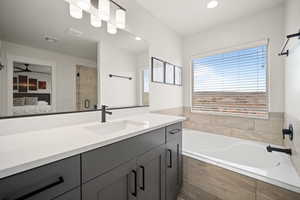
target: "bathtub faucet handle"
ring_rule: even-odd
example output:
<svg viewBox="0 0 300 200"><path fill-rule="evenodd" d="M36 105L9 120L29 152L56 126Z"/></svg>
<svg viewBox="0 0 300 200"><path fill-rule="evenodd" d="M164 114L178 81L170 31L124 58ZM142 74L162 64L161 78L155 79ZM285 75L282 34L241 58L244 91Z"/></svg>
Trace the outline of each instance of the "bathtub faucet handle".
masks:
<svg viewBox="0 0 300 200"><path fill-rule="evenodd" d="M289 124L289 129L283 129L282 131L283 135L283 139L285 139L285 135L289 135L290 140L292 141L293 139L293 125L291 124Z"/></svg>

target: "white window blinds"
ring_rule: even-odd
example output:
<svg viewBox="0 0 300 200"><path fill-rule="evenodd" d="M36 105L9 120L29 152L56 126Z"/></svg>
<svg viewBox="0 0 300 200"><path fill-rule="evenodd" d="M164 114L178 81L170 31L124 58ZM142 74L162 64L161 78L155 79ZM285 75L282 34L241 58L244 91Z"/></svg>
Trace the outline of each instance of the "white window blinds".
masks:
<svg viewBox="0 0 300 200"><path fill-rule="evenodd" d="M267 45L263 45L253 48L249 48L200 58L192 59L193 75L193 88L192 109L198 111L206 111L226 113L242 115L249 115L265 117L267 113Z"/></svg>

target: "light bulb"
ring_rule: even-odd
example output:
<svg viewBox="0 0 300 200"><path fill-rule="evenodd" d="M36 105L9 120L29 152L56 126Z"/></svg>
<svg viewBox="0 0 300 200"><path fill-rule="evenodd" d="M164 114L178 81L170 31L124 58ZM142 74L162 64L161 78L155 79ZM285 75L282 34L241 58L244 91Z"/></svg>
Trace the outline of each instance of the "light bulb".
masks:
<svg viewBox="0 0 300 200"><path fill-rule="evenodd" d="M92 14L90 16L90 22L92 26L97 27L97 28L102 26L102 22L100 17L98 15L96 16Z"/></svg>
<svg viewBox="0 0 300 200"><path fill-rule="evenodd" d="M82 9L75 5L71 4L69 5L70 7L69 6L70 11L70 15L74 18L79 19L81 19L83 15Z"/></svg>
<svg viewBox="0 0 300 200"><path fill-rule="evenodd" d="M109 21L110 17L110 4L109 0L99 0L98 7L99 5L98 11L99 9L99 16L100 16L102 20L107 21Z"/></svg>
<svg viewBox="0 0 300 200"><path fill-rule="evenodd" d="M107 24L107 32L111 34L116 34L117 32L117 27L113 24L109 22Z"/></svg>
<svg viewBox="0 0 300 200"><path fill-rule="evenodd" d="M116 12L116 24L117 28L124 29L125 29L126 23L126 12L122 9L117 9Z"/></svg>
<svg viewBox="0 0 300 200"><path fill-rule="evenodd" d="M216 8L218 5L219 4L218 1L214 0L211 1L207 4L207 8Z"/></svg>
<svg viewBox="0 0 300 200"><path fill-rule="evenodd" d="M91 1L89 0L78 0L77 4L81 9L85 10L89 10L91 5Z"/></svg>

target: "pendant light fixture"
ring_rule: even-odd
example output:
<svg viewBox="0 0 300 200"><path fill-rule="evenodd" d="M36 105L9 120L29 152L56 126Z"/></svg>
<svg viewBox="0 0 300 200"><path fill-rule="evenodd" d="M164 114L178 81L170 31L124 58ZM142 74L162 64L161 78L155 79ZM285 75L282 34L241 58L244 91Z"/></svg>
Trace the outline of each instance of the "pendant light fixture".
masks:
<svg viewBox="0 0 300 200"><path fill-rule="evenodd" d="M117 27L113 24L109 22L107 22L107 32L111 34L116 34L117 32Z"/></svg>
<svg viewBox="0 0 300 200"><path fill-rule="evenodd" d="M85 10L89 10L91 5L91 0L78 0L77 3L77 4L81 9Z"/></svg>
<svg viewBox="0 0 300 200"><path fill-rule="evenodd" d="M124 8L113 0L97 0L98 2L98 8L94 7L94 3L92 4L91 5L91 0L64 0L69 3L69 10L70 14L73 18L80 19L83 17L83 11L84 11L90 14L90 22L93 27L97 27L97 28L102 26L102 20L107 22L107 32L111 34L115 34L117 33L117 29L125 29L126 25L126 9ZM115 16L111 16L111 10L111 6L115 6L112 8L115 12Z"/></svg>
<svg viewBox="0 0 300 200"><path fill-rule="evenodd" d="M116 10L116 24L117 28L124 29L125 29L126 23L126 12L122 9L120 8Z"/></svg>
<svg viewBox="0 0 300 200"><path fill-rule="evenodd" d="M90 16L90 21L91 25L97 28L101 27L102 26L102 22L100 17L98 14L97 16L92 14Z"/></svg>
<svg viewBox="0 0 300 200"><path fill-rule="evenodd" d="M110 1L108 0L99 0L98 7L99 5L98 11L100 16L102 20L107 21L111 20L110 19Z"/></svg>
<svg viewBox="0 0 300 200"><path fill-rule="evenodd" d="M77 6L78 5L70 4L69 7L70 16L72 16L72 17L77 19L81 19L83 15L83 13L82 9Z"/></svg>

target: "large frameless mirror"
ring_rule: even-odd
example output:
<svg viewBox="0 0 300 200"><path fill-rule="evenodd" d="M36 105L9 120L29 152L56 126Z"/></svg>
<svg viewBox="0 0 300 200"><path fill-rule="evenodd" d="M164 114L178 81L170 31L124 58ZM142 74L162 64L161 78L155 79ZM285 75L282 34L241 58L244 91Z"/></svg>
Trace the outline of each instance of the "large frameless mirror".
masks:
<svg viewBox="0 0 300 200"><path fill-rule="evenodd" d="M80 20L70 16L70 2L62 0L28 0L24 1L14 0L2 0L0 4L0 61L1 65L0 72L0 118L38 115L44 114L97 110L103 103L111 107L121 107L149 105L149 69L148 46L145 41L126 31L119 28L115 34L108 33L109 26L106 22L102 21L101 27L95 27L95 23L89 13L83 12ZM16 12L16 8L22 8L23 12ZM93 5L97 1L92 1Z"/></svg>

